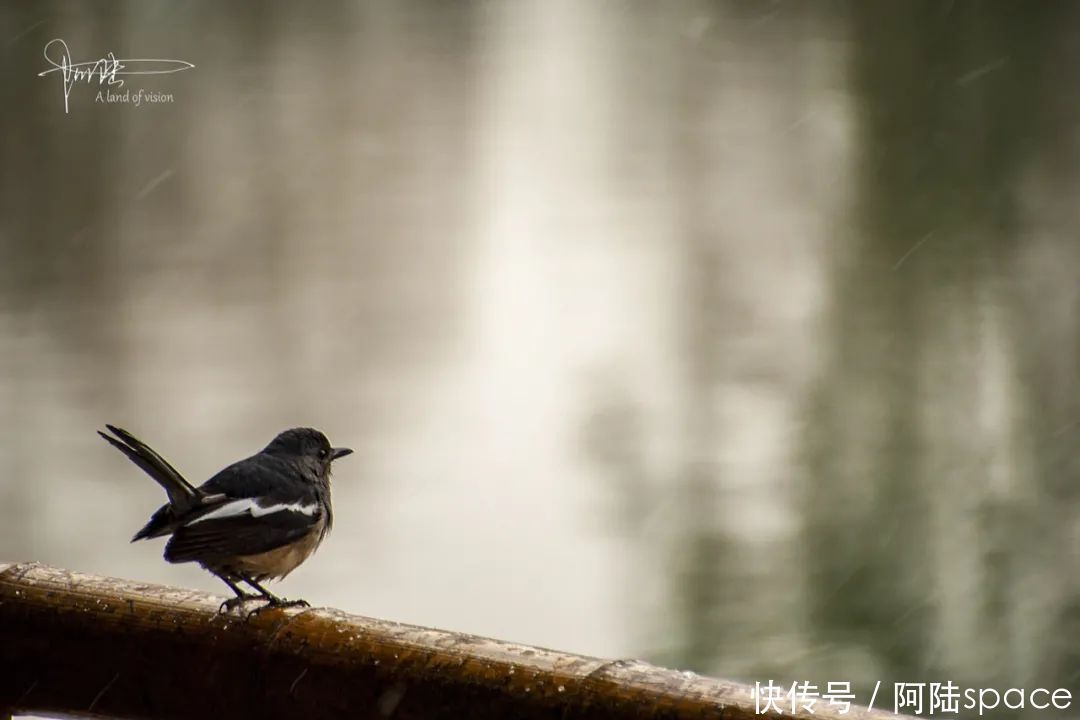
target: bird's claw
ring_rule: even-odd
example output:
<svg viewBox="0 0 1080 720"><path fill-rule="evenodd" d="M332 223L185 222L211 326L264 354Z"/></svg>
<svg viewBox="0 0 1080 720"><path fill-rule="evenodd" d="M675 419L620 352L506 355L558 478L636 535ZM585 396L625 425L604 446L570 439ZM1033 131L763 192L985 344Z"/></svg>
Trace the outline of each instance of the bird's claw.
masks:
<svg viewBox="0 0 1080 720"><path fill-rule="evenodd" d="M268 606L281 608L296 607L310 608L310 603L303 599L289 600L278 598L274 598L269 601Z"/></svg>
<svg viewBox="0 0 1080 720"><path fill-rule="evenodd" d="M283 608L300 607L307 608L311 606L307 601L301 599L297 600L287 600L275 597L258 598L266 600L266 604L252 610L247 616L250 618L270 608Z"/></svg>
<svg viewBox="0 0 1080 720"><path fill-rule="evenodd" d="M243 595L230 598L222 602L219 608L219 613L227 613L238 607L242 606L246 602L254 599L258 599L258 596L250 595Z"/></svg>

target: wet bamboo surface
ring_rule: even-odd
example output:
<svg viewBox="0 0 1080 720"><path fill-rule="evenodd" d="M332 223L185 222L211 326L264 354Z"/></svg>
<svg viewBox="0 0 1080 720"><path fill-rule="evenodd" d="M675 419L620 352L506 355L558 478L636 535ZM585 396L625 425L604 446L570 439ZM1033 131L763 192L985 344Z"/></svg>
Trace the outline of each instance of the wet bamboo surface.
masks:
<svg viewBox="0 0 1080 720"><path fill-rule="evenodd" d="M0 565L0 719L12 712L123 718L260 718L393 718L412 719L449 718L719 718L741 720L756 717L751 687L633 661L604 660L443 631L360 617L322 608L269 609L250 615L243 609L219 614L221 598L187 590L87 575L32 563ZM896 716L854 708L843 716L822 707L804 718L875 720Z"/></svg>

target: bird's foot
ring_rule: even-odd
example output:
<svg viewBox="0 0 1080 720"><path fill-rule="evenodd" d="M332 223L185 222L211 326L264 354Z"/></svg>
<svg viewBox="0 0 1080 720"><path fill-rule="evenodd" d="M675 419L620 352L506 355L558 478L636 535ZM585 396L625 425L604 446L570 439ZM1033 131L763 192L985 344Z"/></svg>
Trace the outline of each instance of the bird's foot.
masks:
<svg viewBox="0 0 1080 720"><path fill-rule="evenodd" d="M260 599L260 596L255 595L243 594L228 599L221 603L219 607L219 613L227 613L238 607L242 606L246 601Z"/></svg>
<svg viewBox="0 0 1080 720"><path fill-rule="evenodd" d="M306 600L287 600L274 596L270 597L256 596L256 598L266 600L266 604L260 606L250 611L245 617L249 618L253 617L266 610L272 608L276 608L280 609L284 608L299 607L307 608L311 606Z"/></svg>
<svg viewBox="0 0 1080 720"><path fill-rule="evenodd" d="M289 600L276 597L268 598L268 606L271 607L285 608L292 607L302 607L306 608L310 607L310 603L303 599Z"/></svg>

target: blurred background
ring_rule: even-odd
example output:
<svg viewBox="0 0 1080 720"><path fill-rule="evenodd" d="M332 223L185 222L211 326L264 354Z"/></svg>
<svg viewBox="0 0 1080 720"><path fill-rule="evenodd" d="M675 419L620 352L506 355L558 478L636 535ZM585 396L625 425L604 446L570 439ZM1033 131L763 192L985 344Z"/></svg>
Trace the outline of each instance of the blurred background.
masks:
<svg viewBox="0 0 1080 720"><path fill-rule="evenodd" d="M165 498L158 487L93 433L107 421L133 430L198 482L294 425L314 425L358 453L335 466L336 529L319 553L276 589L357 613L597 655L635 658L740 680L852 681L865 704L875 681L953 681L963 687L1080 687L1080 243L1080 4L1073 2L436 2L289 4L4 2L0 6L0 556L225 593L223 585L196 567L164 564L159 541L129 545L130 536ZM64 38L75 61L148 57L186 60L196 68L172 75L128 77L127 87L169 93L173 101L139 106L95 102L98 84L73 86L65 115L61 82L41 54L50 39Z"/></svg>

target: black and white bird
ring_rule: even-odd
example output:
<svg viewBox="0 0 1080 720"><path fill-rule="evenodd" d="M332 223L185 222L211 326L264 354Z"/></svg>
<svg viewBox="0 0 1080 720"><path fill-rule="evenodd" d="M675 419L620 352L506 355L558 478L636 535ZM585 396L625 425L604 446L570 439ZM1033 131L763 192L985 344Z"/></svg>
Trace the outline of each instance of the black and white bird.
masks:
<svg viewBox="0 0 1080 720"><path fill-rule="evenodd" d="M348 448L333 448L322 432L311 428L294 428L280 433L261 452L227 467L196 488L157 452L123 429L107 424L110 434L98 433L162 486L170 501L157 510L131 541L170 535L163 557L170 563L196 562L225 582L236 595L221 605L226 611L249 599L263 597L273 606L308 605L304 600L286 601L274 595L260 584L266 580L285 577L313 553L331 529L333 519L330 488L331 462L352 453ZM241 582L258 592L258 596L242 591Z"/></svg>

